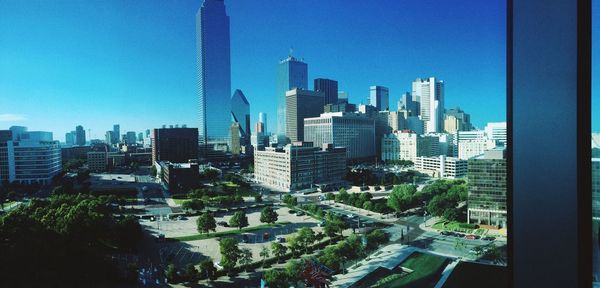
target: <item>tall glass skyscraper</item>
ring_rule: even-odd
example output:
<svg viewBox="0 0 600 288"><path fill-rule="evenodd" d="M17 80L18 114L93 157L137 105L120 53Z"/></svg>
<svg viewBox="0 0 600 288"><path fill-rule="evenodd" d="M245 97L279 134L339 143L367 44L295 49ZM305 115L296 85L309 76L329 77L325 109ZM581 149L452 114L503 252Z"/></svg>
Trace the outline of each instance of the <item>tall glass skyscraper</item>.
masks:
<svg viewBox="0 0 600 288"><path fill-rule="evenodd" d="M370 86L370 94L369 101L370 105L375 107L379 111L384 111L389 110L389 90L387 87L381 86Z"/></svg>
<svg viewBox="0 0 600 288"><path fill-rule="evenodd" d="M234 93L231 99L231 115L234 121L239 123L239 128L242 138L249 140L250 138L250 104L241 90L237 89Z"/></svg>
<svg viewBox="0 0 600 288"><path fill-rule="evenodd" d="M424 121L425 127L425 132L430 133L437 133L443 131L444 109L444 82L436 79L434 76L427 79L422 79L418 78L412 82L412 92L413 100L419 102L420 112L421 119Z"/></svg>
<svg viewBox="0 0 600 288"><path fill-rule="evenodd" d="M277 73L276 95L277 99L277 135L284 135L286 132L286 92L294 88L308 89L308 71L307 64L302 61L295 58L290 55L289 57L279 62Z"/></svg>
<svg viewBox="0 0 600 288"><path fill-rule="evenodd" d="M228 142L231 119L229 108L231 91L230 54L230 28L229 17L226 13L224 0L205 0L196 15L196 38L197 60L197 81L199 105L199 143L204 144L214 142Z"/></svg>

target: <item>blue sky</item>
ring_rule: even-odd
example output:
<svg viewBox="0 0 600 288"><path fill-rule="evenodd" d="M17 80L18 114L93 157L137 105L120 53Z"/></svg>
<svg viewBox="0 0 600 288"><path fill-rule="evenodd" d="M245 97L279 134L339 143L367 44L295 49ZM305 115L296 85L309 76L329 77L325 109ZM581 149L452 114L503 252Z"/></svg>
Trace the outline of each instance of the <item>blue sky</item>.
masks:
<svg viewBox="0 0 600 288"><path fill-rule="evenodd" d="M275 131L275 83L277 62L287 56L290 47L294 47L294 56L305 59L309 66L309 87L314 78L322 77L339 80L340 90L349 91L351 103L366 102L370 84L390 87L390 102L393 109L401 93L411 90L411 81L417 77L435 76L446 82L446 108L459 106L470 114L475 125L482 127L488 122L505 120L506 13L504 1L457 0L453 1L417 0L404 1L286 0L226 1L231 27L232 90L242 89L251 104L251 119L254 124L260 111L268 113L269 130ZM170 0L124 1L120 0L76 1L46 1L0 0L0 130L16 124L27 126L32 130L55 131L55 138L64 141L64 134L80 124L91 130L92 138L102 138L115 122L121 124L121 131L140 131L166 124L184 124L197 128L195 77L195 14L202 1Z"/></svg>

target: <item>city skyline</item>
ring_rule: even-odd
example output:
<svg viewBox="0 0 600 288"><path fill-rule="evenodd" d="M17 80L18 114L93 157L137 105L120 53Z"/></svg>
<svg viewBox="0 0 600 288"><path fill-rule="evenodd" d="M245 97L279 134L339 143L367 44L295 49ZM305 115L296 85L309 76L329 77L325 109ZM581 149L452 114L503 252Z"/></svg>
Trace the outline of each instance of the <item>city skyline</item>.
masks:
<svg viewBox="0 0 600 288"><path fill-rule="evenodd" d="M505 121L505 7L500 3L482 5L476 2L455 4L452 15L443 13L445 4L435 5L432 11L424 12L419 7L426 4L384 1L376 7L362 3L344 3L337 1L312 1L297 3L282 1L262 1L251 3L225 1L231 24L231 95L236 88L244 91L251 106L252 128L260 111L275 116L277 63L286 57L290 46L294 48L293 55L309 64L308 82L318 77L339 81L339 90L349 92L351 104L367 103L370 85L382 85L390 88L390 107L393 111L401 94L410 90L411 81L419 77L436 77L446 82L446 108L459 106L472 116L473 124L481 128L488 122ZM22 125L38 130L52 131L58 140L78 124L92 131L88 138L102 138L114 123L122 124L123 131L139 131L175 124L197 127L197 107L195 75L195 13L203 1L191 1L182 5L149 1L143 4L110 2L100 3L92 9L81 3L34 3L28 6L3 2L0 6L0 37L9 41L0 42L0 67L0 95L12 95L0 99L0 126ZM323 21L301 24L287 20L289 15L306 16L321 8L325 11L340 8L339 14L327 21L328 13L317 13L313 16ZM422 31L413 31L407 27L388 27L398 19L424 24ZM26 34L48 40L44 51L38 49L30 40L20 38ZM468 21L457 15L475 10L484 15ZM432 44L445 42L425 35L427 31L436 31L446 42L442 48ZM274 16L264 10L269 6L285 12ZM419 13L426 18L437 14L441 19L427 22L420 20ZM276 128L276 117L269 117L267 126ZM85 17L88 22L76 28L68 24L82 22ZM478 22L481 27L465 29L472 22ZM26 22L33 17L40 17L45 21ZM347 25L353 26L352 34L344 31ZM476 73L468 70L476 65L481 69ZM41 84L29 88L30 81ZM358 24L350 23L352 19L361 19ZM292 35L280 35L285 30L290 31ZM98 32L84 35L82 31ZM323 33L312 33L321 28ZM271 21L278 25L265 25Z"/></svg>

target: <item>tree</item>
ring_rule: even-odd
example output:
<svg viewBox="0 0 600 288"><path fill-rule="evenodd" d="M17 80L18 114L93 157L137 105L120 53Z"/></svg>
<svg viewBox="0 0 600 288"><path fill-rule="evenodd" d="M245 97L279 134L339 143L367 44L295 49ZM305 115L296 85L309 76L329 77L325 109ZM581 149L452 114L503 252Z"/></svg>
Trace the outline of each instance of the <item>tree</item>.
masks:
<svg viewBox="0 0 600 288"><path fill-rule="evenodd" d="M345 204L348 200L350 196L347 192L346 189L342 188L339 190L339 194L336 197L336 202L340 202Z"/></svg>
<svg viewBox="0 0 600 288"><path fill-rule="evenodd" d="M370 201L365 201L362 208L366 210L372 211L373 209L373 203Z"/></svg>
<svg viewBox="0 0 600 288"><path fill-rule="evenodd" d="M316 240L314 231L310 228L306 227L304 227L299 230L297 234L296 239L298 242L300 247L304 248L304 249L307 254L309 248L315 241Z"/></svg>
<svg viewBox="0 0 600 288"><path fill-rule="evenodd" d="M188 263L185 268L185 275L188 280L189 281L194 282L196 281L198 276L198 272L192 263Z"/></svg>
<svg viewBox="0 0 600 288"><path fill-rule="evenodd" d="M221 259L221 264L225 270L230 271L236 266L236 264L241 256L241 252L238 246L238 241L233 238L225 238L220 240L219 246L220 246Z"/></svg>
<svg viewBox="0 0 600 288"><path fill-rule="evenodd" d="M297 236L289 236L286 240L287 243L292 255L296 255L298 251L300 251L303 247L301 241L300 242Z"/></svg>
<svg viewBox="0 0 600 288"><path fill-rule="evenodd" d="M292 260L287 263L285 267L286 272L288 275L288 281L291 282L296 282L301 280L302 278L302 274L304 270L304 266L302 261L297 260ZM296 285L293 286L297 287Z"/></svg>
<svg viewBox="0 0 600 288"><path fill-rule="evenodd" d="M165 275L170 283L174 283L176 281L177 275L177 270L175 265L173 264L169 264L166 268Z"/></svg>
<svg viewBox="0 0 600 288"><path fill-rule="evenodd" d="M239 264L244 267L247 272L248 268L247 266L252 263L252 253L250 249L248 248L241 248L240 251Z"/></svg>
<svg viewBox="0 0 600 288"><path fill-rule="evenodd" d="M207 258L200 263L200 273L202 277L206 277L209 279L215 279L216 269L211 258Z"/></svg>
<svg viewBox="0 0 600 288"><path fill-rule="evenodd" d="M365 193L361 193L359 197L360 201L364 202L369 201L371 200L373 196L372 195L370 192L363 192Z"/></svg>
<svg viewBox="0 0 600 288"><path fill-rule="evenodd" d="M265 272L264 276L269 288L285 288L289 287L288 284L288 276L287 272L283 269L270 269Z"/></svg>
<svg viewBox="0 0 600 288"><path fill-rule="evenodd" d="M274 255L277 259L277 262L279 262L280 258L284 256L286 253L288 249L289 248L280 243L274 242L272 242L271 247L271 249Z"/></svg>
<svg viewBox="0 0 600 288"><path fill-rule="evenodd" d="M272 207L264 207L261 212L260 221L263 223L267 223L271 224L275 223L278 219L278 214L274 211Z"/></svg>
<svg viewBox="0 0 600 288"><path fill-rule="evenodd" d="M335 233L339 233L340 236L343 236L342 232L346 227L347 229L347 224L338 216L332 213L327 213L325 221L324 231L326 235L332 238L337 234Z"/></svg>
<svg viewBox="0 0 600 288"><path fill-rule="evenodd" d="M326 200L335 200L335 195L333 193L329 192L328 191L325 195Z"/></svg>
<svg viewBox="0 0 600 288"><path fill-rule="evenodd" d="M254 196L255 200L255 202L259 203L263 201L262 199L262 195L260 194L258 194Z"/></svg>
<svg viewBox="0 0 600 288"><path fill-rule="evenodd" d="M212 231L216 231L216 222L212 214L207 212L208 213L204 213L198 218L197 219L197 228L198 232L203 233L209 233L212 229Z"/></svg>
<svg viewBox="0 0 600 288"><path fill-rule="evenodd" d="M264 267L265 260L270 256L269 250L268 246L263 246L259 254L262 259L262 266ZM275 244L275 243L276 242L272 243Z"/></svg>
<svg viewBox="0 0 600 288"><path fill-rule="evenodd" d="M184 201L182 205L182 209L187 210L193 210L198 211L204 209L205 206L203 201L199 199L190 199L192 200Z"/></svg>
<svg viewBox="0 0 600 288"><path fill-rule="evenodd" d="M248 219L244 211L238 211L236 212L235 212L231 219L229 221L229 225L233 227L238 227L239 230L241 230L241 228L248 226Z"/></svg>
<svg viewBox="0 0 600 288"><path fill-rule="evenodd" d="M393 188L392 192L391 192L387 201L387 205L398 213L403 211L408 208L416 191L416 189L413 185L403 184Z"/></svg>
<svg viewBox="0 0 600 288"><path fill-rule="evenodd" d="M297 198L290 195L291 194L286 194L283 198L283 202L289 207L293 207L297 205L298 204L297 199Z"/></svg>

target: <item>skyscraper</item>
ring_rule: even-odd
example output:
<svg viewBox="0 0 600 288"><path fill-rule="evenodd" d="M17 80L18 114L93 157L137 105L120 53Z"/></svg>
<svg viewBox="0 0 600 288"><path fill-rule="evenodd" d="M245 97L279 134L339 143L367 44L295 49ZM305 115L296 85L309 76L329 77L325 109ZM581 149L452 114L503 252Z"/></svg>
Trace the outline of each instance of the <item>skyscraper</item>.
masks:
<svg viewBox="0 0 600 288"><path fill-rule="evenodd" d="M339 91L338 94L338 103L341 104L348 103L348 96L349 98L348 92L343 91Z"/></svg>
<svg viewBox="0 0 600 288"><path fill-rule="evenodd" d="M118 144L120 141L120 135L121 137L120 130L120 125L118 124L114 124L113 127L113 132L112 143L110 144Z"/></svg>
<svg viewBox="0 0 600 288"><path fill-rule="evenodd" d="M427 79L418 78L412 82L412 94L415 101L419 102L421 119L424 121L425 132L430 133L443 132L444 116L444 81L437 81L435 77L431 77Z"/></svg>
<svg viewBox="0 0 600 288"><path fill-rule="evenodd" d="M177 163L186 163L191 159L196 160L198 157L198 145L197 141L198 137L198 129L194 128L187 128L170 128L154 129L152 135L152 159L153 163L160 161L167 161Z"/></svg>
<svg viewBox="0 0 600 288"><path fill-rule="evenodd" d="M241 150L240 143L240 132L242 129L239 124L238 122L233 122L230 128L230 150L233 156L234 155L239 155Z"/></svg>
<svg viewBox="0 0 600 288"><path fill-rule="evenodd" d="M408 92L404 92L406 93L403 93L398 102L398 110L404 110L409 112L407 116L415 116L419 115L418 102L414 101L412 95Z"/></svg>
<svg viewBox="0 0 600 288"><path fill-rule="evenodd" d="M338 104L338 82L334 80L319 78L314 80L314 86L313 90L317 92L324 92L324 101L323 105L332 104Z"/></svg>
<svg viewBox="0 0 600 288"><path fill-rule="evenodd" d="M249 141L251 132L250 131L250 104L241 90L236 89L231 99L231 115L234 122L238 122L240 124L236 127L239 127L239 133L244 141ZM246 144L245 142L242 143Z"/></svg>
<svg viewBox="0 0 600 288"><path fill-rule="evenodd" d="M276 96L277 100L277 134L282 135L286 134L286 92L295 88L308 89L308 71L307 64L302 61L295 58L290 55L289 57L279 62L277 72Z"/></svg>
<svg viewBox="0 0 600 288"><path fill-rule="evenodd" d="M229 100L231 93L230 52L230 30L229 17L226 13L225 5L223 0L205 0L196 15L196 38L197 60L197 82L199 105L199 143L204 144L211 142L224 142L228 140L231 121Z"/></svg>
<svg viewBox="0 0 600 288"><path fill-rule="evenodd" d="M267 114L264 112L259 112L259 122L262 123L262 131L260 131L266 135L268 131L267 124Z"/></svg>
<svg viewBox="0 0 600 288"><path fill-rule="evenodd" d="M378 111L382 111L389 110L389 90L387 87L381 86L371 86L370 89L370 94L369 101L370 105L375 106Z"/></svg>
<svg viewBox="0 0 600 288"><path fill-rule="evenodd" d="M76 131L75 129L76 134L75 141L75 145L77 145L82 146L86 144L86 137L84 128L80 125L78 126L76 126Z"/></svg>
<svg viewBox="0 0 600 288"><path fill-rule="evenodd" d="M68 145L75 145L76 134L75 131L70 131L72 132L67 132L65 135L65 143Z"/></svg>
<svg viewBox="0 0 600 288"><path fill-rule="evenodd" d="M294 89L286 92L286 135L292 142L299 141L303 141L304 137L304 118L317 117L323 112L323 93L299 89Z"/></svg>

